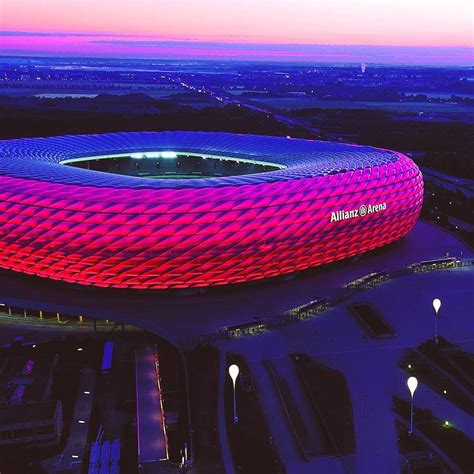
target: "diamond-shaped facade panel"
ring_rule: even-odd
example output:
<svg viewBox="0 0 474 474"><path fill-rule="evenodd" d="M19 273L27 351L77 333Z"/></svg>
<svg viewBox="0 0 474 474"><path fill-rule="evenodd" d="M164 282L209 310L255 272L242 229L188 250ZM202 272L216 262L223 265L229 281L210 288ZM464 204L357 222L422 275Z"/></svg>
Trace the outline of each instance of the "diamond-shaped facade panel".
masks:
<svg viewBox="0 0 474 474"><path fill-rule="evenodd" d="M147 132L9 140L0 142L0 267L16 271L78 284L110 287L156 289L205 287L245 282L292 273L352 256L380 247L403 237L412 229L420 213L423 194L422 175L413 161L400 153L363 146L295 139L219 133L180 132ZM63 164L98 157L126 157L130 160L139 153L146 157L162 157L154 165L180 167L180 160L166 161L169 157L192 156L196 167L191 179L180 177L178 170L162 179L138 176L142 161L136 161L137 177L70 166ZM227 174L202 177L199 168L206 159L215 161L214 166L228 169ZM231 166L243 168L244 164L250 171L233 176ZM255 162L259 172L251 172Z"/></svg>

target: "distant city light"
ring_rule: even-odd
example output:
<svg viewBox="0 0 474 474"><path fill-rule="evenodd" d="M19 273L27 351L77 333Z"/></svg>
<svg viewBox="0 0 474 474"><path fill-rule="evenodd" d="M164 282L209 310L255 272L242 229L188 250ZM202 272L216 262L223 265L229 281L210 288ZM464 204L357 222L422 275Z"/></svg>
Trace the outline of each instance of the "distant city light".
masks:
<svg viewBox="0 0 474 474"><path fill-rule="evenodd" d="M84 348L81 347L77 348L77 351L82 351L83 349Z"/></svg>
<svg viewBox="0 0 474 474"><path fill-rule="evenodd" d="M83 392L85 395L89 395L91 393L89 391L85 391Z"/></svg>
<svg viewBox="0 0 474 474"><path fill-rule="evenodd" d="M86 423L85 420L79 420L78 423L81 424L85 424Z"/></svg>

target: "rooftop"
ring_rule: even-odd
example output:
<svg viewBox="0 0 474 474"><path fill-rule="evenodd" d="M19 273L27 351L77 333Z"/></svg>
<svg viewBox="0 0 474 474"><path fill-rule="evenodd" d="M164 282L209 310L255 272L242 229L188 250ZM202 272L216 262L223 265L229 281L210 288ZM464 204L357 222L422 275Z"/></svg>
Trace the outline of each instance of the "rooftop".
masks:
<svg viewBox="0 0 474 474"><path fill-rule="evenodd" d="M129 132L94 135L63 136L44 138L6 140L1 142L3 156L0 165L0 175L67 184L113 187L167 189L254 184L331 175L352 170L360 170L375 165L388 165L399 160L400 155L395 152L366 146L292 138L234 134L217 132L176 132ZM118 157L171 159L180 154L248 162L269 165L269 171L235 176L211 177L196 179L173 179L161 180L132 176L115 175L68 166L56 166L62 163L68 163L108 156Z"/></svg>
<svg viewBox="0 0 474 474"><path fill-rule="evenodd" d="M57 362L57 354L41 355L33 353L19 355L8 355L0 367L0 405L24 404L30 402L35 402L42 401L46 395L47 387L51 380L51 374L54 367ZM31 348L31 353L35 350Z"/></svg>
<svg viewBox="0 0 474 474"><path fill-rule="evenodd" d="M41 402L10 406L0 406L0 425L29 423L37 421L52 419L57 408L57 404L61 404L61 402L57 400L47 400Z"/></svg>

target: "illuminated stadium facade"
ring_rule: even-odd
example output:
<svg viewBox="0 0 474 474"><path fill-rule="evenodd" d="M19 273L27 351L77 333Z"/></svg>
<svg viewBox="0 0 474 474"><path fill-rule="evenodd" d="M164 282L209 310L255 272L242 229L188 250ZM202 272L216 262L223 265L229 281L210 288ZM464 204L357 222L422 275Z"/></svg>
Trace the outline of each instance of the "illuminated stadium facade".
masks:
<svg viewBox="0 0 474 474"><path fill-rule="evenodd" d="M142 132L0 141L0 267L14 271L89 286L148 289L198 288L247 282L293 273L367 252L402 238L412 229L421 211L423 188L421 172L409 158L397 152L362 146L286 138L199 132Z"/></svg>

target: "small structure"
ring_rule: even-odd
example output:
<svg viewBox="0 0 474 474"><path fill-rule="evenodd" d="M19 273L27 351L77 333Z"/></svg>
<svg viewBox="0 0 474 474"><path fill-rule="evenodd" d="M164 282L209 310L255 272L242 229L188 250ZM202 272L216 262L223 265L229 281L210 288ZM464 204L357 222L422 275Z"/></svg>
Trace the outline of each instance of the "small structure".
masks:
<svg viewBox="0 0 474 474"><path fill-rule="evenodd" d="M42 447L58 446L63 426L62 402L58 400L47 400L23 404L9 405L4 405L0 407L0 447L7 446Z"/></svg>
<svg viewBox="0 0 474 474"><path fill-rule="evenodd" d="M137 433L138 455L138 464L144 468L152 469L158 463L168 459L168 449L161 395L158 354L153 346L145 344L140 346L136 350L136 384L137 406Z"/></svg>
<svg viewBox="0 0 474 474"><path fill-rule="evenodd" d="M0 368L0 446L18 446L31 447L58 446L63 426L62 402L57 400L50 400L54 370L57 365L59 358L58 354L46 355L27 354L23 355L8 356Z"/></svg>
<svg viewBox="0 0 474 474"><path fill-rule="evenodd" d="M113 351L114 344L113 341L106 341L104 344L103 356L102 361L102 373L105 375L109 373L112 367L112 363Z"/></svg>

